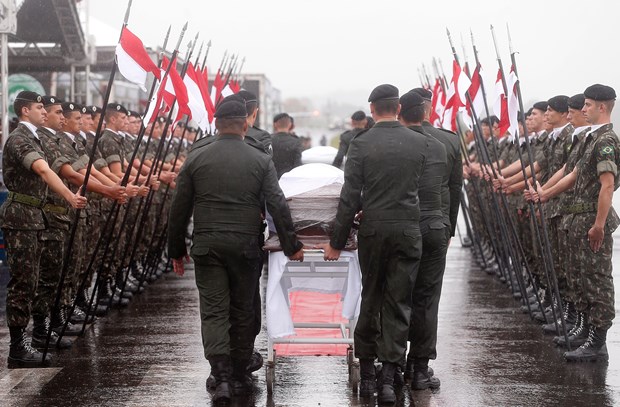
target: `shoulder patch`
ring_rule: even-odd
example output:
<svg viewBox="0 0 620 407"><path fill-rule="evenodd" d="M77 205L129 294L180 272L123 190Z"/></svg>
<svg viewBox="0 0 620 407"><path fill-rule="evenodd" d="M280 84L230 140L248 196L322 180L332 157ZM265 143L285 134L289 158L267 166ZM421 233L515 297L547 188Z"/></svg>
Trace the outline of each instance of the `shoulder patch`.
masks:
<svg viewBox="0 0 620 407"><path fill-rule="evenodd" d="M600 151L601 154L604 155L610 155L614 153L614 148L611 146L604 146Z"/></svg>

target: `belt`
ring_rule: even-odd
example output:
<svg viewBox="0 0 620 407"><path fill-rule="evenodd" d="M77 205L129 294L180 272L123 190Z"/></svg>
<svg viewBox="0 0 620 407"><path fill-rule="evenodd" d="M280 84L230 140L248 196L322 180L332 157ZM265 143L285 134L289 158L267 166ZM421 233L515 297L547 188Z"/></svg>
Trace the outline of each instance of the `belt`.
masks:
<svg viewBox="0 0 620 407"><path fill-rule="evenodd" d="M45 204L42 209L46 212L57 213L55 214L65 215L69 213L69 212L68 208L51 204Z"/></svg>
<svg viewBox="0 0 620 407"><path fill-rule="evenodd" d="M565 213L570 214L577 214L591 212L597 212L597 202L588 202L586 203L580 203L569 205L567 205L563 208Z"/></svg>
<svg viewBox="0 0 620 407"><path fill-rule="evenodd" d="M364 210L362 215L364 220L373 221L407 220L415 221L419 221L420 214L419 210L400 210Z"/></svg>
<svg viewBox="0 0 620 407"><path fill-rule="evenodd" d="M14 192L10 191L7 196L7 200L12 201L39 208L42 208L44 205L44 200L28 195Z"/></svg>

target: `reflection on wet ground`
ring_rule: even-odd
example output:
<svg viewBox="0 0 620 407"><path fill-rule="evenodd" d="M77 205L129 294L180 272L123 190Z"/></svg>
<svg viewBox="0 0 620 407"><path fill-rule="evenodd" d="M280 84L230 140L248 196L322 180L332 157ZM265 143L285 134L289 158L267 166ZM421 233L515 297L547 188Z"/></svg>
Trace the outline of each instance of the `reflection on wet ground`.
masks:
<svg viewBox="0 0 620 407"><path fill-rule="evenodd" d="M504 285L472 265L470 252L456 243L449 252L440 312L438 359L431 364L443 385L435 394L428 390L410 392L406 386L400 395L397 406L611 406L620 404L620 329L614 326L608 335L609 364L568 364L563 361L561 352L551 344L551 337L542 335L540 327L519 311L518 304ZM2 269L0 278L0 406L211 406L211 399L204 387L209 367L202 354L199 324L197 294L191 269L183 279L167 274L131 303L128 309L115 311L87 330L85 337L75 341L73 348L57 355L54 367L45 369L6 369L9 337L4 312L7 271ZM278 357L274 395L267 396L264 368L257 372L254 399L238 399L233 406L373 406L377 401L359 399L348 383L345 357ZM263 332L256 346L266 355L266 339Z"/></svg>

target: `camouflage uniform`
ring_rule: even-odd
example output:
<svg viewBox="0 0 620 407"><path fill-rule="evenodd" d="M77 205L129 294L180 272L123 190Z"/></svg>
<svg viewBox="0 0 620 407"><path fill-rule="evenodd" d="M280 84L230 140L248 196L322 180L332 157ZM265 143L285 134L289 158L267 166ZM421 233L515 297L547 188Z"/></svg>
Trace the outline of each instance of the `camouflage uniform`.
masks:
<svg viewBox="0 0 620 407"><path fill-rule="evenodd" d="M582 282L583 296L576 301L576 307L578 311L585 312L589 315L591 324L597 328L606 330L610 328L615 315L614 302L614 290L612 274L612 261L613 243L612 234L620 223L620 219L612 206L609 211L604 229L604 237L602 245L597 254L590 249L587 233L594 223L597 215L597 205L600 189L599 176L607 172L614 174L616 190L620 182L617 169L620 164L620 142L613 130L612 124L606 124L585 136L592 139L584 149L582 157L577 165L577 178L574 188L574 200L568 211L574 215L569 233L569 237L576 247L571 248L577 255L577 264L579 276Z"/></svg>
<svg viewBox="0 0 620 407"><path fill-rule="evenodd" d="M0 224L3 230L7 254L7 259L10 270L10 277L7 288L6 313L8 327L24 327L28 325L38 280L41 254L40 235L45 228L44 214L41 208L47 194L47 185L31 168L34 162L45 157L40 141L26 124L22 123L9 135L4 148L3 159L4 181L10 193L23 194L19 196L10 195L0 208ZM22 199L27 196L33 199Z"/></svg>
<svg viewBox="0 0 620 407"><path fill-rule="evenodd" d="M566 281L567 285L564 291L564 295L566 300L574 303L578 297L584 296L581 287L581 279L577 278L579 269L575 267L576 263L575 254L571 253L571 248L577 245L569 240L569 231L573 219L573 215L566 212L566 209L573 201L574 190L572 188L559 195L558 207L562 215L558 229L558 241L559 251L563 254L560 259L561 265L566 276ZM590 127L575 129L576 134L572 136L571 142L567 144L567 159L564 171L565 175L571 173L574 169L582 155L583 150L586 143L585 136ZM589 142L593 138L588 138Z"/></svg>
<svg viewBox="0 0 620 407"><path fill-rule="evenodd" d="M565 270L561 261L559 246L559 226L562 218L558 204L559 198L554 198L545 204L544 209L545 218L547 222L548 234L550 243L554 269L558 280L559 288L562 298L567 298L565 297L567 287ZM568 153L567 144L571 142L571 136L574 130L572 124L567 124L561 130L557 130L557 135L553 134L546 146L544 152L546 159L544 163L545 169L550 177L562 168L566 162Z"/></svg>

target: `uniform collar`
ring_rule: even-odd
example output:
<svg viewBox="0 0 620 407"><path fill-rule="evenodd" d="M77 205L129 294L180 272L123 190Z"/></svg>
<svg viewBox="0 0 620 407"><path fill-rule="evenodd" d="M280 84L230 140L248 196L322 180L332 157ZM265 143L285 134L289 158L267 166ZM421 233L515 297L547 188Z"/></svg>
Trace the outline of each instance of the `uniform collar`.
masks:
<svg viewBox="0 0 620 407"><path fill-rule="evenodd" d="M71 133L67 132L63 132L72 140L70 141L75 142L75 136Z"/></svg>
<svg viewBox="0 0 620 407"><path fill-rule="evenodd" d="M551 134L551 136L555 142L557 139L562 132L570 123L566 123L564 126L556 128L554 128Z"/></svg>
<svg viewBox="0 0 620 407"><path fill-rule="evenodd" d="M37 133L37 126L29 122L24 121L20 121L20 124L22 124L27 128L28 128L35 138L39 139L39 137Z"/></svg>
<svg viewBox="0 0 620 407"><path fill-rule="evenodd" d="M592 134L596 132L601 128L605 126L612 126L611 123L606 123L602 124L594 125L590 126L590 130L586 133L586 138L590 136Z"/></svg>
<svg viewBox="0 0 620 407"><path fill-rule="evenodd" d="M57 131L56 133L56 130L44 126L43 128L49 132L53 135L56 135Z"/></svg>

